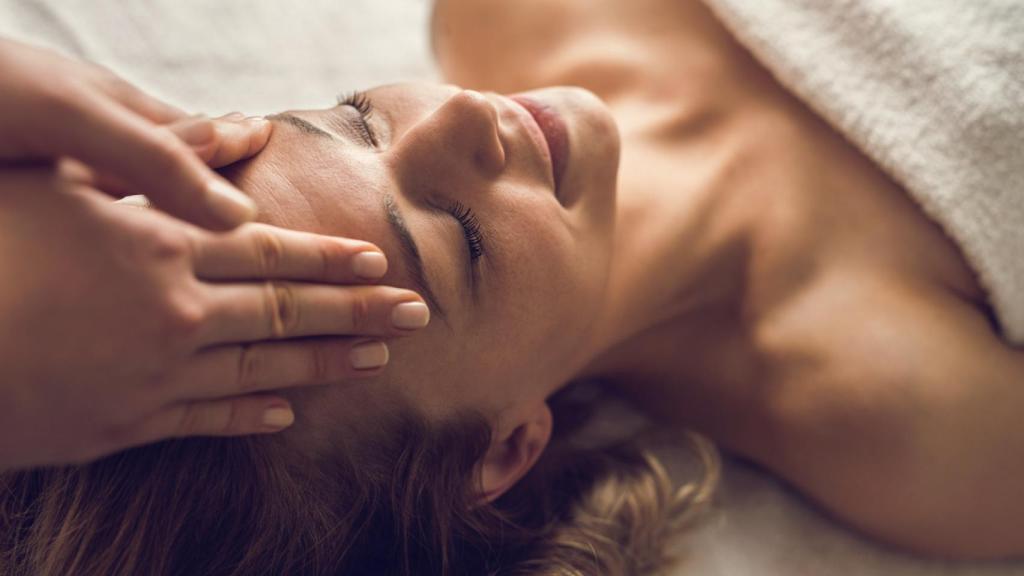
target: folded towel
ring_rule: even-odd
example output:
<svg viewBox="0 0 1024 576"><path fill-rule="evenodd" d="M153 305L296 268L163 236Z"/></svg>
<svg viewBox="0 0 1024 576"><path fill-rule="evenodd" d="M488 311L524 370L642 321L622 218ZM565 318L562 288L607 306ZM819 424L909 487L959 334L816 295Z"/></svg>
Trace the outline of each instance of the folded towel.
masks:
<svg viewBox="0 0 1024 576"><path fill-rule="evenodd" d="M705 0L710 7L742 43L785 85L898 181L959 246L985 288L1006 339L1024 345L1024 1L1007 0Z"/></svg>

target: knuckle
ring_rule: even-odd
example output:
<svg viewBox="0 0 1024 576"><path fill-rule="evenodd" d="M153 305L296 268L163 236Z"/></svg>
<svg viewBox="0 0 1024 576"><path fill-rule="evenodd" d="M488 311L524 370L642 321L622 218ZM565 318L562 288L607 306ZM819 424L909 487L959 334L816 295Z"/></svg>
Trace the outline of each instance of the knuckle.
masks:
<svg viewBox="0 0 1024 576"><path fill-rule="evenodd" d="M110 68L95 62L87 62L82 69L82 78L98 88L109 91L114 91L121 90L127 83L113 72Z"/></svg>
<svg viewBox="0 0 1024 576"><path fill-rule="evenodd" d="M191 251L192 242L183 231L167 227L159 227L148 234L148 249L147 258L155 258L159 260L180 260L187 257Z"/></svg>
<svg viewBox="0 0 1024 576"><path fill-rule="evenodd" d="M236 389L241 393L247 393L256 389L259 376L266 367L265 356L259 352L259 349L250 345L241 345L239 354Z"/></svg>
<svg viewBox="0 0 1024 576"><path fill-rule="evenodd" d="M224 410L219 415L218 421L214 426L214 432L222 434L229 434L236 431L241 431L244 427L243 416L243 412L240 408L240 401L236 400L232 400L227 402Z"/></svg>
<svg viewBox="0 0 1024 576"><path fill-rule="evenodd" d="M339 265L348 255L348 250L338 242L325 239L319 239L317 243L317 253L320 259L320 278L329 279L342 276L336 272L342 269Z"/></svg>
<svg viewBox="0 0 1024 576"><path fill-rule="evenodd" d="M67 90L61 90L58 86L52 85L43 85L35 92L34 97L36 106L47 111L47 112L63 121L67 121L81 115L82 109L69 96Z"/></svg>
<svg viewBox="0 0 1024 576"><path fill-rule="evenodd" d="M252 241L255 251L260 274L264 276L271 276L276 274L280 271L282 262L284 257L284 246L280 238L268 229L264 228L254 228L251 233L252 235Z"/></svg>
<svg viewBox="0 0 1024 576"><path fill-rule="evenodd" d="M68 120L81 118L89 113L89 108L82 96L91 92L88 87L75 80L60 81L43 83L36 85L33 95L36 104L63 120Z"/></svg>
<svg viewBox="0 0 1024 576"><path fill-rule="evenodd" d="M151 137L148 141L148 149L151 165L151 169L160 174L173 174L182 171L181 164L190 152L177 136L169 128L162 127L151 132Z"/></svg>
<svg viewBox="0 0 1024 576"><path fill-rule="evenodd" d="M200 412L195 405L188 405L181 411L178 419L173 428L172 436L183 437L190 436L202 431L202 424Z"/></svg>
<svg viewBox="0 0 1024 576"><path fill-rule="evenodd" d="M173 349L184 343L191 342L198 334L207 320L207 313L203 306L191 298L179 297L171 300L166 306L162 326L163 340L166 345Z"/></svg>
<svg viewBox="0 0 1024 576"><path fill-rule="evenodd" d="M129 97L133 94L135 90L134 86L113 71L109 68L98 64L94 64L94 70L96 81L109 92L121 98Z"/></svg>
<svg viewBox="0 0 1024 576"><path fill-rule="evenodd" d="M268 314L271 324L271 334L276 338L280 338L295 332L300 322L300 314L298 302L293 287L286 283L268 283Z"/></svg>
<svg viewBox="0 0 1024 576"><path fill-rule="evenodd" d="M179 245L176 247L182 252L177 255L194 263L202 261L205 257L211 241L215 241L217 239L208 235L204 231L194 228L188 227L184 227L178 239Z"/></svg>
<svg viewBox="0 0 1024 576"><path fill-rule="evenodd" d="M371 327L372 319L371 320L372 306L367 296L362 294L355 294L350 299L350 306L351 328L354 333L360 333L367 330Z"/></svg>
<svg viewBox="0 0 1024 576"><path fill-rule="evenodd" d="M313 382L327 382L332 376L332 360L334 356L330 352L327 346L321 345L316 345L311 347L310 353L311 357L310 374Z"/></svg>

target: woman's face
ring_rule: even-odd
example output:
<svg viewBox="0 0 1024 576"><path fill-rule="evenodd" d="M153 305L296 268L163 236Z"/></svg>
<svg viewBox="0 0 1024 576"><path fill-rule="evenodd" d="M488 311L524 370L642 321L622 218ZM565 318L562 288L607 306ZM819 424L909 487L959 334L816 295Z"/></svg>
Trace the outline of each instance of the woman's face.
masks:
<svg viewBox="0 0 1024 576"><path fill-rule="evenodd" d="M375 88L348 104L324 110L293 111L273 116L277 127L266 149L238 173L237 182L259 203L262 220L280 226L372 241L388 255L389 271L382 283L418 290L432 310L431 324L416 335L390 343L392 363L377 381L339 387L335 403L355 405L393 391L430 414L468 408L499 416L525 402L541 401L580 368L590 329L602 308L612 234L619 141L617 130L605 106L590 93L575 89L548 89L519 95L530 100L466 91L451 86L406 84ZM558 150L559 120L564 124L568 154ZM552 168L562 175L556 187ZM545 136L555 141L550 154Z"/></svg>

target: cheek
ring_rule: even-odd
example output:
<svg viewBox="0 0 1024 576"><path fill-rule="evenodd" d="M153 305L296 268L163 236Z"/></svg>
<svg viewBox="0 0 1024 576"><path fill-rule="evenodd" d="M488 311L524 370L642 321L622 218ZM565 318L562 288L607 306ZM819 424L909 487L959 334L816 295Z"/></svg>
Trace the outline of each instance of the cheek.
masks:
<svg viewBox="0 0 1024 576"><path fill-rule="evenodd" d="M511 217L500 240L504 255L499 276L502 280L503 309L501 315L506 328L497 332L504 343L526 350L531 360L541 363L557 360L579 345L594 320L594 308L598 303L601 286L594 261L564 221L559 207L533 201L508 207Z"/></svg>

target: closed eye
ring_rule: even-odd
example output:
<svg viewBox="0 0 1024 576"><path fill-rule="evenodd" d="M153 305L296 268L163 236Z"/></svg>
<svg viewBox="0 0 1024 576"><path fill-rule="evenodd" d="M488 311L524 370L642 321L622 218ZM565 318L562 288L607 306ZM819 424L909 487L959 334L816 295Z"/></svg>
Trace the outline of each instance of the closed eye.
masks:
<svg viewBox="0 0 1024 576"><path fill-rule="evenodd" d="M469 253L469 260L471 264L475 264L478 259L485 254L483 233L480 226L479 221L469 206L457 200L452 200L448 205L447 210L462 226Z"/></svg>
<svg viewBox="0 0 1024 576"><path fill-rule="evenodd" d="M338 101L338 106L346 106L354 108L359 114L359 119L355 126L360 135L367 144L374 148L379 147L379 141L376 134L373 129L370 122L373 112L373 103L365 92L355 91L343 96L339 96Z"/></svg>

